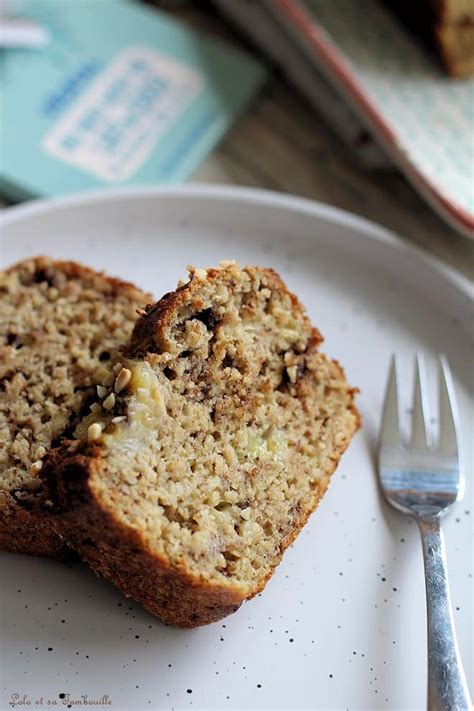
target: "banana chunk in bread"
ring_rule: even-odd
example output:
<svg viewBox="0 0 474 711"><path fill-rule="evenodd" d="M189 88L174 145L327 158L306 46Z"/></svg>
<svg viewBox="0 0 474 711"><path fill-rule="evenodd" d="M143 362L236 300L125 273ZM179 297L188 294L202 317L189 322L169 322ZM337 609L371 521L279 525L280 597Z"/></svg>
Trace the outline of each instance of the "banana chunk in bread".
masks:
<svg viewBox="0 0 474 711"><path fill-rule="evenodd" d="M131 285L108 277L72 262L54 262L44 256L18 263L0 274L0 549L16 552L55 556L64 553L65 544L54 531L49 516L39 516L35 509L41 483L38 474L44 456L52 443L68 429L72 429L95 396L95 386L100 372L112 357L112 351L128 340L137 317L136 311L147 303L151 298Z"/></svg>
<svg viewBox="0 0 474 711"><path fill-rule="evenodd" d="M122 350L119 361L100 387L100 405L75 429L78 439L52 452L42 474L50 499L72 545L94 569L166 622L191 627L212 622L236 610L242 601L262 590L283 554L316 507L341 456L360 422L353 400L355 391L347 384L341 367L317 350L322 336L311 326L303 308L274 271L256 267L241 268L228 262L215 269L190 269L190 280L149 308L137 322L130 343Z"/></svg>

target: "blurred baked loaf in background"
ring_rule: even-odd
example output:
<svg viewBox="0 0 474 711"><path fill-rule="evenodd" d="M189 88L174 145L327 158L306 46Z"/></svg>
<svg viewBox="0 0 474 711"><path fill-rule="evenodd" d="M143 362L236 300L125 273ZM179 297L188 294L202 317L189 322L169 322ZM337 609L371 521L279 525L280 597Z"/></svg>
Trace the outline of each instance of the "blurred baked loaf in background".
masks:
<svg viewBox="0 0 474 711"><path fill-rule="evenodd" d="M413 33L424 40L438 55L447 72L453 77L464 78L474 76L474 0L385 0L386 4Z"/></svg>

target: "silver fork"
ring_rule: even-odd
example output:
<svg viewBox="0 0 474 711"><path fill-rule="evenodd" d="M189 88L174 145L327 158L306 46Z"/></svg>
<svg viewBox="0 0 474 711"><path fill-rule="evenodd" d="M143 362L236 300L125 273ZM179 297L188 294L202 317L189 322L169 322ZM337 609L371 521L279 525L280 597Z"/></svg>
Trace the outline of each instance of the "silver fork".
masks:
<svg viewBox="0 0 474 711"><path fill-rule="evenodd" d="M448 363L444 357L439 357L439 440L431 447L427 437L426 420L427 407L425 367L422 358L417 356L416 367L411 439L409 443L404 442L399 427L398 391L395 357L392 359L379 441L378 465L381 487L388 502L402 513L409 514L416 520L421 534L423 550L426 586L428 635L428 709L435 711L447 711L471 709L471 703L457 643L450 600L443 532L440 526L441 518L454 503L462 497L464 485L458 450L458 413L453 385Z"/></svg>

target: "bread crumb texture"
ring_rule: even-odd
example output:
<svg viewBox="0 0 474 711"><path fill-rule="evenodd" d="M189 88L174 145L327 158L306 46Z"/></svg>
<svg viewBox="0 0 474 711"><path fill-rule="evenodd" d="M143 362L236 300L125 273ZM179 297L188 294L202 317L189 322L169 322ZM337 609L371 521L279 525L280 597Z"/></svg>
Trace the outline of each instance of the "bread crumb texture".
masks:
<svg viewBox="0 0 474 711"><path fill-rule="evenodd" d="M233 262L214 269L190 269L190 279L148 309L137 322L130 343L100 381L96 406L74 431L83 444L64 447L45 474L55 505L69 517L71 540L93 567L166 621L191 626L211 621L231 611L230 602L238 603L261 590L287 547L316 507L343 452L360 423L353 401L355 391L347 384L341 367L317 350L322 337L311 325L303 308L274 271L256 267L240 268ZM185 587L195 588L194 601L182 593ZM214 603L228 592L227 607ZM133 550L143 562L136 568Z"/></svg>
<svg viewBox="0 0 474 711"><path fill-rule="evenodd" d="M87 411L95 396L95 384L113 355L114 350L129 339L137 314L150 297L129 284L115 280L71 262L54 262L44 256L18 263L0 274L0 548L30 553L55 554L63 545L50 529L47 521L40 520L28 513L33 509L40 482L38 475L42 465L42 460L52 443L64 434L70 433L81 416Z"/></svg>

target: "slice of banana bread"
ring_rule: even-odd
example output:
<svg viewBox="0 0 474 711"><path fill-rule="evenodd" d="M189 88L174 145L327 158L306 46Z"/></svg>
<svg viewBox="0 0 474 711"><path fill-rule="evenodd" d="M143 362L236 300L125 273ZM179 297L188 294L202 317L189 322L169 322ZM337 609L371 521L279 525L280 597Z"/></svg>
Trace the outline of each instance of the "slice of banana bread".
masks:
<svg viewBox="0 0 474 711"><path fill-rule="evenodd" d="M76 440L51 451L42 473L51 506L63 524L69 542L95 570L167 622L189 627L210 623L236 610L242 601L262 590L283 555L317 505L342 454L359 425L359 416L353 402L354 390L347 384L341 367L318 351L321 335L312 327L301 305L273 270L222 263L221 269L190 269L190 280L149 308L134 327L133 338L99 388L101 403L76 429Z"/></svg>
<svg viewBox="0 0 474 711"><path fill-rule="evenodd" d="M16 552L56 556L64 551L65 543L54 533L49 516L41 516L34 511L40 483L38 475L43 457L53 442L69 429L69 435L94 399L96 382L110 359L114 348L128 341L137 317L136 311L150 301L150 297L131 285L106 276L71 262L55 262L45 257L37 257L17 264L0 274L0 549Z"/></svg>

